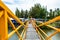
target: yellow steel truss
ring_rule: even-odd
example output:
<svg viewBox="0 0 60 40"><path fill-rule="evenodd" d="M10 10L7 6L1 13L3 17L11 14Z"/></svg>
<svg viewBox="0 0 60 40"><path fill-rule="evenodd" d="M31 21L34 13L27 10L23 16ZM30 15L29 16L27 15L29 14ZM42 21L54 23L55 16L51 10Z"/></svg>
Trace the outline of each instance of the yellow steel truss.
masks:
<svg viewBox="0 0 60 40"><path fill-rule="evenodd" d="M60 32L60 29L54 27L50 25L47 25L51 23L55 22L60 20L60 16L57 17L52 19L53 19L43 23L43 22L39 22L42 23L42 24L39 25L39 26L37 26L35 20L32 20L32 22L34 26L37 29L37 31L39 34L44 40L53 40L50 38ZM54 33L51 34L49 37L40 27L44 25L46 26L53 29L56 30ZM47 37L44 39L43 36L40 34L40 32L38 32L40 30L41 32L44 33L44 35ZM40 29L38 30L38 29ZM38 29L37 29L38 28Z"/></svg>
<svg viewBox="0 0 60 40"><path fill-rule="evenodd" d="M24 38L22 36L23 33L23 35L25 35L28 22L25 26L24 24L21 20L20 22L20 19L13 14L13 12L11 12L9 8L0 0L0 40L8 40L16 31L17 36L18 34L19 39L19 40L23 40ZM10 19L11 18L12 18L16 20L20 25L16 28L15 27L15 26ZM8 34L8 23L12 26L13 30L12 32ZM19 33L17 30L20 30L18 29L22 27L23 25L24 27L24 29L22 33L22 34L20 34Z"/></svg>
<svg viewBox="0 0 60 40"><path fill-rule="evenodd" d="M14 12L11 12L9 8L0 0L0 40L8 40L16 31L17 36L18 34L19 40L24 40L24 39L26 36L26 30L28 25L28 21L25 26L24 24L21 20L20 22L20 19L16 17L13 13ZM42 24L41 23L38 27L36 24L34 20L32 20L33 27L35 28L37 32L40 36L41 37L43 38L40 40L44 39L42 40L52 40L51 37L58 33L59 31L60 33L60 29L54 27L50 25L47 25L54 22L60 20L60 16L59 16L53 19L43 23L43 22L41 22ZM44 25L53 29L56 30L54 33L49 36L40 28L39 27L43 26ZM20 25L16 28L15 26L10 19L11 18L12 18L16 20ZM12 26L13 30L12 32L8 34L8 23ZM19 31L19 27L20 29L23 25L24 27L24 28L21 34L19 34L18 29ZM41 32L45 34L46 38L43 37L39 31L40 30ZM23 37L23 35L24 35L24 36ZM39 29L39 30L38 30L38 29Z"/></svg>

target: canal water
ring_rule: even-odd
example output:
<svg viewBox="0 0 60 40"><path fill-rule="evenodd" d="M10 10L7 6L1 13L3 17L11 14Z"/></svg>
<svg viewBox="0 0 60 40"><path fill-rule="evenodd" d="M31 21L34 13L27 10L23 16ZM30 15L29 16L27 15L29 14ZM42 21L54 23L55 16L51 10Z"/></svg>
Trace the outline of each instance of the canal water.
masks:
<svg viewBox="0 0 60 40"><path fill-rule="evenodd" d="M11 40L18 40L18 37L16 33L13 34L15 35L13 35L8 39ZM12 28L9 27L8 34L13 31Z"/></svg>
<svg viewBox="0 0 60 40"><path fill-rule="evenodd" d="M49 29L50 30L44 29L43 29L45 33L47 33L48 36L52 35L51 34L55 32L55 30ZM60 33L55 34L57 35L52 36L52 40L60 40ZM42 35L44 36L43 33Z"/></svg>
<svg viewBox="0 0 60 40"><path fill-rule="evenodd" d="M60 33L58 33L52 37L52 40L60 40ZM19 39L16 33L13 35L11 35L13 36L8 39L10 40L19 40ZM53 30L46 30L44 29L45 32L49 35L53 33L55 31ZM11 27L10 29L9 27L9 34L12 30ZM43 36L44 36L44 35L43 34Z"/></svg>

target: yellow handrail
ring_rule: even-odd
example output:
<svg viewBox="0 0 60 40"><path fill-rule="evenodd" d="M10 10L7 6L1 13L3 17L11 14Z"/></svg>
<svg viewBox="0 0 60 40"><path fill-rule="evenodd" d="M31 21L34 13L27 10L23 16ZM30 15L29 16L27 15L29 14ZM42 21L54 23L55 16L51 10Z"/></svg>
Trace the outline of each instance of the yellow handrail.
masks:
<svg viewBox="0 0 60 40"><path fill-rule="evenodd" d="M8 16L8 20L10 24L14 30L16 29L14 24L12 22ZM22 38L17 30L16 32L20 39L21 38Z"/></svg>
<svg viewBox="0 0 60 40"><path fill-rule="evenodd" d="M55 32L46 38L46 40L47 40L59 32L60 32L60 29L54 27L49 25L44 25L51 28L57 31L55 31ZM41 23L43 23L42 21Z"/></svg>
<svg viewBox="0 0 60 40"><path fill-rule="evenodd" d="M21 26L17 26L19 27L17 28L11 32L8 36L8 38L12 36L17 30L19 30L20 27L24 25L19 25Z"/></svg>
<svg viewBox="0 0 60 40"><path fill-rule="evenodd" d="M44 33L45 36L46 34L46 39L44 40L52 40L50 38L59 32L60 32L60 29L54 27L50 25L47 25L56 21L59 21L60 20L60 16L57 17L53 19L43 23L43 22L41 22L42 24L41 23L38 27L35 22L34 20L33 22L35 26L35 28L37 28L43 33ZM49 36L39 27L43 26L44 25L57 31L54 32L54 33ZM37 29L37 31L38 31L38 30Z"/></svg>
<svg viewBox="0 0 60 40"><path fill-rule="evenodd" d="M36 27L36 25L32 19L32 24L34 28L35 28L37 33L39 33L37 34L41 36L39 36L40 40L44 39L42 40L46 40L44 38ZM40 38L42 37L42 39Z"/></svg>
<svg viewBox="0 0 60 40"><path fill-rule="evenodd" d="M25 26L21 34L21 35L23 38L23 40L26 38L26 33L28 25L28 21L27 21Z"/></svg>
<svg viewBox="0 0 60 40"><path fill-rule="evenodd" d="M26 30L27 30L28 22L26 23L26 25L24 25L24 23L19 18L14 15L14 13L0 0L0 40L8 40L16 32L17 35L18 35L19 38L19 40L24 40L26 36ZM39 25L36 25L35 21L32 20L33 27L35 28L37 33L42 37L43 40L52 40L51 37L60 32L60 29L56 28L50 25L47 25L51 23L55 22L60 20L60 16L57 17L51 20L48 21L47 22L44 22L45 23L41 22L42 24ZM40 27L44 25L55 30L56 31L49 36ZM17 21L20 25L16 28L15 25L12 23L12 21L9 19L12 18ZM13 28L13 31L11 33L8 34L8 22L12 27ZM21 27L24 26L24 28L21 34L18 31ZM43 35L40 32L41 31L46 36L46 38L43 37ZM39 31L39 30L41 30ZM23 35L23 36L22 36Z"/></svg>
<svg viewBox="0 0 60 40"><path fill-rule="evenodd" d="M19 32L18 31L23 25L24 27L24 33L25 35L25 31L27 28L25 24L24 26L24 23L17 17L16 17L12 11L0 0L0 22L1 20L0 25L0 40L8 40L16 31L16 33L18 36L20 40L23 40L23 38ZM20 25L16 28L15 26L10 19L11 18L12 18L17 21ZM8 23L12 26L13 30L12 32L8 34Z"/></svg>

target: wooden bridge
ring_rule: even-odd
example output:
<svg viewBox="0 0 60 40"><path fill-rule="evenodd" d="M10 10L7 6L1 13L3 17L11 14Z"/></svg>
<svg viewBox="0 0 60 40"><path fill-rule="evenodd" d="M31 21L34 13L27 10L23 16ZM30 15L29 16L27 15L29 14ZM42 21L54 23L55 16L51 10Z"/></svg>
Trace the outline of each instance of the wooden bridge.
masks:
<svg viewBox="0 0 60 40"><path fill-rule="evenodd" d="M54 27L50 25L48 25L52 23L60 20L60 16L59 16L55 18L53 18L53 19L43 23L44 22L39 22L42 24L38 25L37 25L35 20L31 20L31 22L30 24L28 20L25 25L24 22L20 21L20 19L14 15L14 14L4 3L0 0L0 40L8 40L15 32L19 38L19 40L52 40L52 38L51 37L60 32L60 29ZM43 26L44 25L55 30L56 31L49 36L39 27ZM14 24L12 22L10 18L12 18L16 20L20 25L16 28ZM13 30L13 31L8 34L8 24L10 24ZM17 31L22 27L23 27L22 33L21 34ZM46 37L44 39L44 37L40 32L41 31Z"/></svg>

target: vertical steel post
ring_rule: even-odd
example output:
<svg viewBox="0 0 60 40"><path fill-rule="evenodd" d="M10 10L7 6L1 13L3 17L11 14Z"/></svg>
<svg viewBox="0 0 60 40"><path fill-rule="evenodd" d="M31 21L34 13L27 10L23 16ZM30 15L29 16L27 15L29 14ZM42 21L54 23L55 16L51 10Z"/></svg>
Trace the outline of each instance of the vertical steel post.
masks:
<svg viewBox="0 0 60 40"><path fill-rule="evenodd" d="M1 18L0 19L0 40L8 40L8 30L7 19L7 13L4 9L3 11L3 14ZM1 12L1 11L0 10L0 12Z"/></svg>

